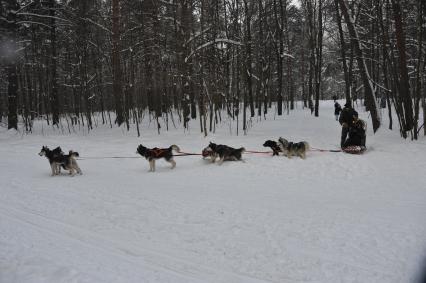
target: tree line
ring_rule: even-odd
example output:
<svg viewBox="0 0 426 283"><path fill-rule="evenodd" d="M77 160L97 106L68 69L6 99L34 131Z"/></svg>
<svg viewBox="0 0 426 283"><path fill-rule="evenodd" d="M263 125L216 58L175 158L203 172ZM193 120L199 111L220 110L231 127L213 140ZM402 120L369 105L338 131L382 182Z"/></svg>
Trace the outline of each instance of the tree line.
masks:
<svg viewBox="0 0 426 283"><path fill-rule="evenodd" d="M35 120L43 120L56 127L81 125L90 129L96 126L98 116L102 124L135 126L140 135L139 125L144 118L156 123L158 131L180 124L186 129L196 126L205 135L215 130L216 125L226 119L233 122L237 132L247 133L253 119L265 119L269 111L281 116L294 109L298 100L313 116L320 116L319 101L333 97L345 98L348 103L363 103L370 114L375 132L381 125L381 107L386 107L390 120L389 128L393 128L392 111L395 111L402 137L417 139L422 129L424 134L425 108L425 24L426 1L406 0L363 0L359 1L335 0L129 0L0 0L1 63L0 74L0 116L10 129L20 126L26 131L31 132Z"/></svg>

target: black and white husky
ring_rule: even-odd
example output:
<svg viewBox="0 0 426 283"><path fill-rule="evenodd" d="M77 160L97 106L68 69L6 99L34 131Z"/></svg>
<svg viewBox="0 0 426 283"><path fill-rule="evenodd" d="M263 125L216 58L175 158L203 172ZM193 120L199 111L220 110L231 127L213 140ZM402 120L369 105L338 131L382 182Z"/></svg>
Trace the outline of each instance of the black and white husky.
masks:
<svg viewBox="0 0 426 283"><path fill-rule="evenodd" d="M60 171L60 156L64 154L59 146L53 150L50 150L47 146L43 146L40 152L39 153L40 156L45 156L48 160L51 167L52 175L50 176L59 175Z"/></svg>
<svg viewBox="0 0 426 283"><path fill-rule="evenodd" d="M55 148L54 150L50 150L47 146L43 146L39 154L41 156L45 156L48 160L51 167L52 172L52 176L61 174L60 173L61 166L64 170L69 170L71 175L74 176L76 172L82 175L82 172L77 163L75 158L80 156L77 152L70 151L68 155L65 155L60 147Z"/></svg>
<svg viewBox="0 0 426 283"><path fill-rule="evenodd" d="M307 152L310 148L308 142L304 141L298 142L296 143L290 142L285 139L281 137L280 137L278 141L279 146L285 157L286 155L289 159L293 156L298 156L302 158L303 159L305 159L306 155L306 150Z"/></svg>
<svg viewBox="0 0 426 283"><path fill-rule="evenodd" d="M140 144L137 149L137 153L144 157L148 160L150 167L149 171L154 173L155 169L155 161L158 159L164 158L166 161L172 164L172 169L176 167L176 163L173 158L173 151L180 152L180 148L176 145L172 145L168 148L148 148Z"/></svg>
<svg viewBox="0 0 426 283"><path fill-rule="evenodd" d="M203 151L211 153L207 156L210 156L212 164L219 156L219 164L221 164L225 161L242 161L242 155L245 151L245 147L237 148L233 148L229 146L225 145L217 144L210 142L208 147L206 147Z"/></svg>

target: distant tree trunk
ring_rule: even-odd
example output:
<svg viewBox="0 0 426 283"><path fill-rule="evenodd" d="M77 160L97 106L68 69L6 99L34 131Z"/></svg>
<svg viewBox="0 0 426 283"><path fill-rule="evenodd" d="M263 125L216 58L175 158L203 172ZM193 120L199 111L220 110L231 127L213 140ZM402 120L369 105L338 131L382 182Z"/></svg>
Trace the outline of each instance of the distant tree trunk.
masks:
<svg viewBox="0 0 426 283"><path fill-rule="evenodd" d="M306 84L305 65L305 44L302 44L301 49L301 58L300 69L302 93L303 106L304 108L308 107L307 102L306 92L306 88L305 84ZM305 24L303 24L302 29L302 37L304 40L305 36Z"/></svg>
<svg viewBox="0 0 426 283"><path fill-rule="evenodd" d="M426 137L426 94L424 90L423 93L422 98L423 116L423 133ZM423 16L426 16L426 5L423 0L422 2L423 4ZM426 64L426 52L424 53L423 64L425 64ZM423 66L422 72L423 70L424 72L424 65ZM423 36L422 39L423 41Z"/></svg>
<svg viewBox="0 0 426 283"><path fill-rule="evenodd" d="M274 0L274 10L275 20L276 30L278 34L279 41L279 45L276 49L277 61L277 70L278 82L277 99L278 115L282 115L282 108L283 98L282 94L283 86L283 56L282 58L283 50L283 32L281 28L278 20L278 16L277 5L276 0ZM280 12L281 10L282 4L282 0L278 0L280 1ZM280 15L282 14L281 12Z"/></svg>
<svg viewBox="0 0 426 283"><path fill-rule="evenodd" d="M253 117L255 116L254 100L253 96L252 83L252 62L251 39L252 41L251 34L251 19L252 13L249 9L248 5L247 0L244 0L245 13L246 19L246 56L247 54L246 63L246 72L245 70L247 81L247 86L250 110L250 116Z"/></svg>
<svg viewBox="0 0 426 283"><path fill-rule="evenodd" d="M262 98L264 97L265 91L266 79L265 81L266 74L265 72L266 68L266 63L265 61L266 53L264 49L265 44L264 43L264 26L263 11L264 13L263 7L262 0L258 0L258 6L259 28L259 37L257 47L257 71L260 77L257 83L256 98L256 106L258 110L258 116L261 117L262 113Z"/></svg>
<svg viewBox="0 0 426 283"><path fill-rule="evenodd" d="M386 94L386 98L388 111L389 123L389 128L391 131L393 127L392 110L391 96L393 95L389 88L391 88L388 73L388 69L389 59L387 46L389 41L386 34L383 21L383 15L382 6L381 0L380 0L376 6L377 12L377 16L379 23L380 28L382 32L382 67L384 79L385 88L387 89Z"/></svg>
<svg viewBox="0 0 426 283"><path fill-rule="evenodd" d="M319 115L319 102L321 90L321 85L322 63L322 53L323 31L323 26L322 17L323 19L322 10L322 0L317 3L319 4L318 11L318 31L316 45L315 49L316 51L316 57L315 78L315 82L316 86L315 93L315 116L318 117Z"/></svg>
<svg viewBox="0 0 426 283"><path fill-rule="evenodd" d="M378 113L378 109L377 102L375 96L374 91L364 59L357 32L355 28L355 25L353 20L349 13L347 4L346 4L345 0L339 0L340 7L344 16L351 38L351 42L354 48L358 65L359 71L363 82L365 94L370 112L373 126L373 130L375 133L380 126L380 118Z"/></svg>
<svg viewBox="0 0 426 283"><path fill-rule="evenodd" d="M344 73L345 85L345 93L346 103L351 103L350 91L351 83L350 79L349 78L348 69L346 59L346 47L342 26L341 21L341 17L338 4L338 0L335 0L334 3L335 3L335 7L338 26L340 42L340 47L342 59L342 65Z"/></svg>
<svg viewBox="0 0 426 283"><path fill-rule="evenodd" d="M414 126L413 130L414 134L414 139L418 140L418 126L420 106L420 102L422 95L422 80L421 75L424 63L422 60L423 55L422 51L423 45L423 5L425 5L424 1L418 1L418 17L417 21L418 31L418 42L417 59L416 70L417 68L416 77L416 93L414 103Z"/></svg>
<svg viewBox="0 0 426 283"><path fill-rule="evenodd" d="M178 0L178 10L180 13L180 25L178 29L179 34L177 35L178 39L179 39L177 43L179 52L181 53L179 61L179 65L181 78L181 83L182 97L181 101L183 110L183 114L184 128L188 128L190 119L190 117L196 118L196 109L194 100L194 96L191 78L191 58L184 59L191 53L188 44L190 37L192 17L192 2L187 0Z"/></svg>
<svg viewBox="0 0 426 283"><path fill-rule="evenodd" d="M24 112L25 122L26 132L31 132L32 125L31 108L31 97L33 96L32 89L31 72L31 68L29 65L25 65L27 66L24 66L23 71L25 73L26 85L26 89L24 101ZM28 61L28 58L27 51L25 48L24 52L25 60Z"/></svg>
<svg viewBox="0 0 426 283"><path fill-rule="evenodd" d="M8 86L8 129L18 129L18 102L17 98L18 92L17 53L16 37L17 33L17 17L16 12L19 8L17 1L13 0L0 2L0 17L4 18L4 20L0 20L0 28L1 33L0 38L0 43L4 46L0 46L2 49L0 55L0 59L4 59L6 63L5 65L6 69Z"/></svg>
<svg viewBox="0 0 426 283"><path fill-rule="evenodd" d="M308 91L308 104L312 114L314 111L314 105L312 99L314 91L313 86L314 79L315 73L315 37L316 31L314 22L315 18L315 13L311 0L305 2L306 4L308 28L309 38L309 48L310 52L309 63L309 68Z"/></svg>
<svg viewBox="0 0 426 283"><path fill-rule="evenodd" d="M18 126L17 104L18 86L18 80L16 62L14 58L6 67L8 76L8 129L12 129L13 128L17 130Z"/></svg>
<svg viewBox="0 0 426 283"><path fill-rule="evenodd" d="M122 78L120 58L120 0L112 0L112 58L113 80L113 89L115 102L116 118L116 123L120 126L124 122L123 111L123 97Z"/></svg>
<svg viewBox="0 0 426 283"><path fill-rule="evenodd" d="M392 5L395 24L396 43L399 53L399 73L400 77L399 90L399 94L402 100L405 120L404 131L407 132L413 129L413 109L412 100L410 92L410 88L407 64L406 51L405 36L402 24L400 1L398 0L392 0Z"/></svg>
<svg viewBox="0 0 426 283"><path fill-rule="evenodd" d="M56 32L55 11L56 7L55 6L55 0L49 0L50 29L50 46L51 50L50 59L50 76L51 98L52 120L53 125L59 125L59 102L57 82L57 66L56 61L57 63L56 40Z"/></svg>
<svg viewBox="0 0 426 283"><path fill-rule="evenodd" d="M293 71L294 73L293 66L293 60L290 56L286 56L287 70L286 79L287 77L287 97L286 101L287 107L287 113L288 115L289 111L294 109L294 90ZM282 22L282 28L285 34L286 38L287 50L289 54L292 49L291 42L291 35L292 35L289 31L289 24L287 12L287 0L284 0L281 7L282 11L282 19L281 24Z"/></svg>

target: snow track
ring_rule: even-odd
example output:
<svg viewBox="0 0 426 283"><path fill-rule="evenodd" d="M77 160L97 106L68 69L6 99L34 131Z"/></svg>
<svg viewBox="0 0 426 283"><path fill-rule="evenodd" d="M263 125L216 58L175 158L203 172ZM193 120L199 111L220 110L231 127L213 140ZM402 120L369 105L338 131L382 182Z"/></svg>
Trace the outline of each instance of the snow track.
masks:
<svg viewBox="0 0 426 283"><path fill-rule="evenodd" d="M109 156L133 156L139 142L149 146L179 145L184 152L199 152L211 141L254 150L266 150L261 146L266 139L275 139L282 136L294 141L307 140L314 148L337 149L341 130L334 120L332 102L324 102L320 118L314 118L301 109L279 119L255 123L248 136L231 136L226 122L216 134L205 139L196 133L190 134L175 130L158 135L145 124L142 128L142 139L120 129L97 129L88 134L64 135L52 132L45 136L37 134L22 136L0 129L0 282L227 282L415 282L426 256L426 194L424 178L418 169L426 167L425 156L426 140L411 142L400 140L398 133L382 129L374 136L369 131L367 141L368 151L362 155L311 151L305 160L256 154L244 154L245 162L226 162L221 166L207 162L196 156L178 157L176 169L172 170L167 162L159 161L156 173L148 173L148 163L143 159L88 159L78 161L85 175L72 177L65 175L51 177L48 162L37 155L42 145L61 146L64 150L75 149L84 157Z"/></svg>

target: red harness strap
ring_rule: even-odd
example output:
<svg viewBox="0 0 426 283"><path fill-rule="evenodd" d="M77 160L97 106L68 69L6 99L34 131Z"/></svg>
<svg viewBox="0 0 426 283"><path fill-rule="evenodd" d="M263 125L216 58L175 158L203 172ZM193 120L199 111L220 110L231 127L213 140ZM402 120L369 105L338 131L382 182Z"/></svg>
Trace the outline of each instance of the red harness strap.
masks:
<svg viewBox="0 0 426 283"><path fill-rule="evenodd" d="M164 151L165 153L165 149L158 148L154 148L149 151L155 156L153 157L159 157Z"/></svg>

